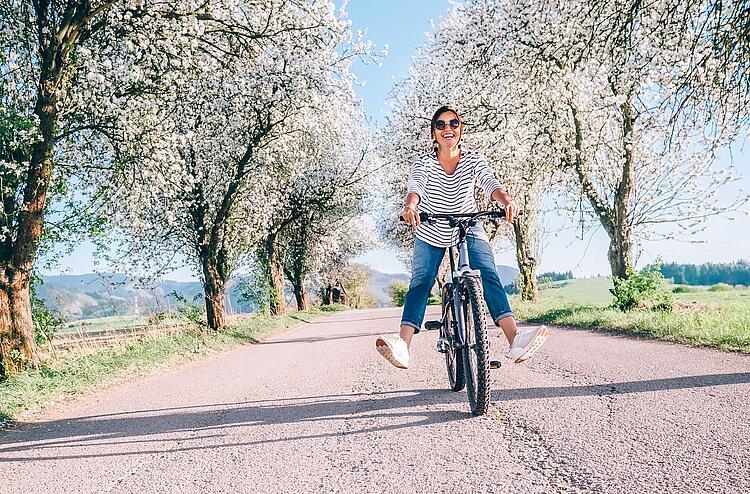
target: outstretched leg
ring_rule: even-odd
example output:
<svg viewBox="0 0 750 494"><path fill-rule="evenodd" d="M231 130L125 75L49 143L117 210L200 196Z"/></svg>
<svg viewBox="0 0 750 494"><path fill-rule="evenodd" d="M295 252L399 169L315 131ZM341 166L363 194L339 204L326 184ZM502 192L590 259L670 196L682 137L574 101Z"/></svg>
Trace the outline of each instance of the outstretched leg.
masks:
<svg viewBox="0 0 750 494"><path fill-rule="evenodd" d="M480 238L470 238L469 243L469 256L471 266L481 272L484 297L495 324L501 328L510 345L510 351L509 356L514 362L519 363L529 358L542 346L548 335L548 328L541 326L523 332L519 332L511 310L507 295L497 272L493 252L488 242Z"/></svg>
<svg viewBox="0 0 750 494"><path fill-rule="evenodd" d="M409 358L409 348L414 334L418 333L422 324L429 295L435 283L435 279L446 249L433 246L417 238L413 253L412 274L408 292L405 297L399 337L397 338L382 336L376 340L376 348L389 362L400 368L408 368Z"/></svg>

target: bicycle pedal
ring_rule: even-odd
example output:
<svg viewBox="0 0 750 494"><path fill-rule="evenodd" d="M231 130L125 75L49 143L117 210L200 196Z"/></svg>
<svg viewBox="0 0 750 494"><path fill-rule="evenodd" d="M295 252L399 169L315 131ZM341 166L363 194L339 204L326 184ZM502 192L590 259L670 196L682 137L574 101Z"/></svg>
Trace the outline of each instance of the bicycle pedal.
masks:
<svg viewBox="0 0 750 494"><path fill-rule="evenodd" d="M425 330L439 330L442 326L442 321L437 320L439 321L426 321L424 324Z"/></svg>
<svg viewBox="0 0 750 494"><path fill-rule="evenodd" d="M436 348L439 353L447 353L448 342L445 338L440 338L437 343Z"/></svg>
<svg viewBox="0 0 750 494"><path fill-rule="evenodd" d="M501 361L493 360L489 362L491 371L492 370L501 368Z"/></svg>

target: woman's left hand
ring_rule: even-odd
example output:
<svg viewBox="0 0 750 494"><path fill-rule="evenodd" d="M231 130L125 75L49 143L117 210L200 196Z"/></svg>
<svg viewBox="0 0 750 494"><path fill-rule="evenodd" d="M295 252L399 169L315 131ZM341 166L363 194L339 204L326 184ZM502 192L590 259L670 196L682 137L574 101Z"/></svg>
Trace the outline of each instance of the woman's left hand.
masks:
<svg viewBox="0 0 750 494"><path fill-rule="evenodd" d="M517 203L511 199L506 203L504 207L505 211L505 220L510 223L514 221L518 215L519 207Z"/></svg>
<svg viewBox="0 0 750 494"><path fill-rule="evenodd" d="M509 223L514 221L517 217L520 209L518 205L510 196L506 191L500 188L496 188L492 194L491 198L502 205L505 211L505 218Z"/></svg>

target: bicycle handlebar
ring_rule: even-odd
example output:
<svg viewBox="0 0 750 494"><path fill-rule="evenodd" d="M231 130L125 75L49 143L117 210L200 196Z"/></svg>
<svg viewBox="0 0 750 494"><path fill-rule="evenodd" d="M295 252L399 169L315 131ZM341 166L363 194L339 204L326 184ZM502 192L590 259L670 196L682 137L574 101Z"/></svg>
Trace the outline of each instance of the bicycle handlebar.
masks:
<svg viewBox="0 0 750 494"><path fill-rule="evenodd" d="M431 214L424 212L419 213L420 222L424 222L432 220L443 219L456 222L463 218L469 221L475 220L481 217L488 217L505 218L505 210L500 210L498 211L482 211L475 213L442 214ZM402 215L400 217L401 221L405 221Z"/></svg>

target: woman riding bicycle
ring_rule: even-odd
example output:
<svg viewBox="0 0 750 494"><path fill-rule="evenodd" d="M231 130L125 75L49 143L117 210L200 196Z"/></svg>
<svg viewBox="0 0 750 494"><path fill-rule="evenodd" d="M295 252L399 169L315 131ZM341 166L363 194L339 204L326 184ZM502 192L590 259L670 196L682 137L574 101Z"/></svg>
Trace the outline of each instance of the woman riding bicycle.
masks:
<svg viewBox="0 0 750 494"><path fill-rule="evenodd" d="M478 152L461 149L460 143L463 132L463 124L457 111L444 105L433 114L430 127L434 150L420 157L413 165L410 172L405 203L400 216L417 231L413 254L411 282L404 303L399 337L379 337L376 341L376 349L396 367L406 369L409 364L409 348L413 335L418 333L423 321L427 302L446 249L456 243L455 231L444 221L420 223L419 211L434 214L472 213L477 211L474 196L475 187L481 187L487 198L499 202L505 209L507 222L512 222L518 213L518 206L503 189L491 170L486 158ZM496 270L493 252L481 222L470 229L468 240L469 261L472 268L480 270L484 297L495 324L502 329L510 345L509 357L516 363L526 360L538 349L547 337L548 329L543 326L522 332L518 330L504 289Z"/></svg>

